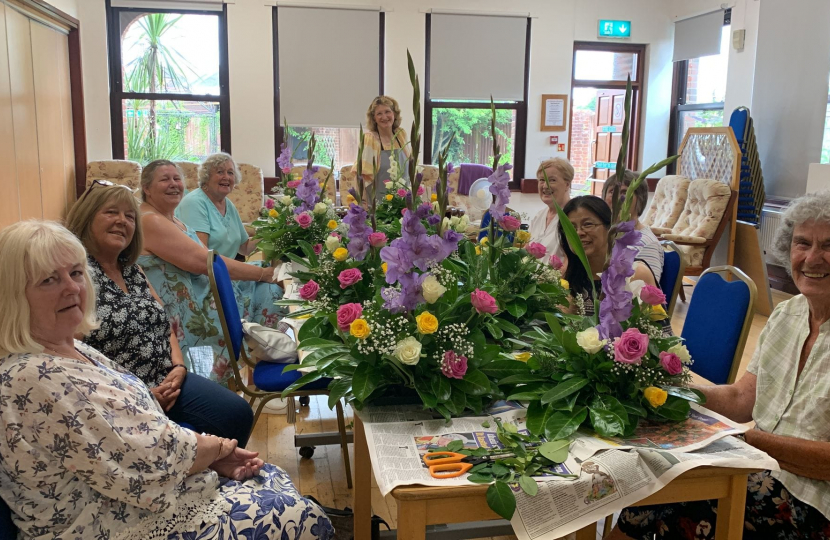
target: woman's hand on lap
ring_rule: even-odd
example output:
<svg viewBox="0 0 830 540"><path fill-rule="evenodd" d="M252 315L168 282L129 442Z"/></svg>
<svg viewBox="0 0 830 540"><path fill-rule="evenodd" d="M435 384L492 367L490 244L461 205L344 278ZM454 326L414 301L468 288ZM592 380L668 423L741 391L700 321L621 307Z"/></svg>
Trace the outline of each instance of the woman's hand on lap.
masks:
<svg viewBox="0 0 830 540"><path fill-rule="evenodd" d="M210 468L215 471L220 475L238 481L243 481L259 474L259 472L264 463L258 456L258 452L252 452L236 446L236 440L229 440L232 442L231 451L227 452L225 448L228 444L229 439L224 439L223 451L220 455L225 454L211 464Z"/></svg>

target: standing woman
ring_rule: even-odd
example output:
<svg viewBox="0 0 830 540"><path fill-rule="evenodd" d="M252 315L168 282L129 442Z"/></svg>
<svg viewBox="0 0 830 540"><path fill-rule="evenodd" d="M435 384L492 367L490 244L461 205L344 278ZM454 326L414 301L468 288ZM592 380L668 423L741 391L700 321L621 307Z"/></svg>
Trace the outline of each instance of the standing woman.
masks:
<svg viewBox="0 0 830 540"><path fill-rule="evenodd" d="M196 232L197 236L205 246L228 258L233 258L237 255L248 256L256 246L256 241L250 239L237 210L234 204L228 197L241 180L241 174L232 157L225 153L217 153L207 157L198 170L199 188L187 194L176 209L175 216Z"/></svg>
<svg viewBox="0 0 830 540"><path fill-rule="evenodd" d="M537 170L538 190L540 198L545 205L531 220L529 231L532 240L545 246L548 254L552 254L564 260L566 256L559 239L559 220L556 208L557 203L561 209L569 202L571 185L574 175L574 170L570 163L565 159L557 157L542 162Z"/></svg>
<svg viewBox="0 0 830 540"><path fill-rule="evenodd" d="M408 168L404 165L411 155L410 146L407 140L405 131L400 127L401 121L401 112L397 101L389 96L377 96L372 102L367 110L366 123L368 131L364 133L364 148L362 156L362 172L365 182L370 183L374 182L373 171L373 160L377 162L380 184L375 196L379 196L385 192L384 182L389 180L390 156L393 155L405 177L408 178ZM353 171L358 170L355 163Z"/></svg>

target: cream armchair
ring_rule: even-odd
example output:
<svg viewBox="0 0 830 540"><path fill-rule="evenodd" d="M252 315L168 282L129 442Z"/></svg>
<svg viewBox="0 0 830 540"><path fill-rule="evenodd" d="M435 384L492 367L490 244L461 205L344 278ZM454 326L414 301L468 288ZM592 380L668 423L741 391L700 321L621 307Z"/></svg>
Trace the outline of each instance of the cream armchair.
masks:
<svg viewBox="0 0 830 540"><path fill-rule="evenodd" d="M346 206L346 202L349 194L349 190L353 188L356 190L357 186L356 174L353 170L353 165L345 165L340 169L339 186L338 190L339 194L339 205Z"/></svg>
<svg viewBox="0 0 830 540"><path fill-rule="evenodd" d="M87 189L95 180L106 180L121 185L125 185L132 189L138 194L140 186L140 180L142 168L140 164L134 161L120 160L105 160L101 161L93 161L88 163L86 173L86 185Z"/></svg>
<svg viewBox="0 0 830 540"><path fill-rule="evenodd" d="M187 190L189 192L199 188L198 177L198 173L200 165L196 163L184 161L179 161L175 164L182 170L184 177L184 183Z"/></svg>
<svg viewBox="0 0 830 540"><path fill-rule="evenodd" d="M641 223L651 228L655 235L669 234L677 222L684 209L688 194L690 179L680 176L669 175L660 179L658 183L650 205L641 219Z"/></svg>
<svg viewBox="0 0 830 540"><path fill-rule="evenodd" d="M253 165L242 163L236 163L241 173L241 179L228 196L236 207L243 223L247 226L259 217L263 205L264 189L264 179L262 169Z"/></svg>

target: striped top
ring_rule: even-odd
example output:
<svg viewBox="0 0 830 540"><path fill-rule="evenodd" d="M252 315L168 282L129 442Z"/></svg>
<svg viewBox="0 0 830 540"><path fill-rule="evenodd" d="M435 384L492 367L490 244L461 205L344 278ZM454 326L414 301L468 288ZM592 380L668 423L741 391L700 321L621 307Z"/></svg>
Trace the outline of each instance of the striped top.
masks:
<svg viewBox="0 0 830 540"><path fill-rule="evenodd" d="M658 239L648 227L638 230L641 234L640 246L636 246L639 251L636 260L645 263L653 273L655 279L655 283L659 286L664 263L664 251Z"/></svg>

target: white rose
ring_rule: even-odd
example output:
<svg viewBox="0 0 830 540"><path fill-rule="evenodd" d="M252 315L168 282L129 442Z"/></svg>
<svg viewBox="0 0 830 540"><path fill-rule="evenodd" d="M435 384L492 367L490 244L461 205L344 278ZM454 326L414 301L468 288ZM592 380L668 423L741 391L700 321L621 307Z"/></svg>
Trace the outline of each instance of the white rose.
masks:
<svg viewBox="0 0 830 540"><path fill-rule="evenodd" d="M325 243L326 247L330 252L334 252L338 248L342 246L339 240L336 236L331 235L327 237Z"/></svg>
<svg viewBox="0 0 830 540"><path fill-rule="evenodd" d="M316 203L313 209L313 213L316 214L324 214L327 212L327 208L326 204L322 202L317 202L319 203Z"/></svg>
<svg viewBox="0 0 830 540"><path fill-rule="evenodd" d="M421 344L416 338L409 336L398 342L393 353L403 364L410 365L415 365L420 361L421 348Z"/></svg>
<svg viewBox="0 0 830 540"><path fill-rule="evenodd" d="M447 229L450 227L450 219L444 216L442 224L442 228L446 230Z"/></svg>
<svg viewBox="0 0 830 540"><path fill-rule="evenodd" d="M450 226L452 227L456 227L460 222L460 218L457 216L452 216L450 219Z"/></svg>
<svg viewBox="0 0 830 540"><path fill-rule="evenodd" d="M442 286L435 276L430 275L422 282L422 294L428 304L433 304L446 292L446 288Z"/></svg>
<svg viewBox="0 0 830 540"><path fill-rule="evenodd" d="M668 352L676 355L681 361L685 365L691 364L691 357L689 352L685 345L680 343L675 345L668 349Z"/></svg>
<svg viewBox="0 0 830 540"><path fill-rule="evenodd" d="M594 354L598 352L607 344L608 340L600 340L597 328L591 327L576 334L576 339L578 344L582 349L590 354Z"/></svg>
<svg viewBox="0 0 830 540"><path fill-rule="evenodd" d="M461 232L465 231L469 225L470 219L469 221L469 217L465 214L465 215L461 217L458 224L455 229L456 231Z"/></svg>
<svg viewBox="0 0 830 540"><path fill-rule="evenodd" d="M390 191L393 187L393 182L391 181L386 181L384 184L386 189Z"/></svg>
<svg viewBox="0 0 830 540"><path fill-rule="evenodd" d="M292 198L291 197L286 195L281 198L281 203L286 206L291 204L292 200Z"/></svg>

